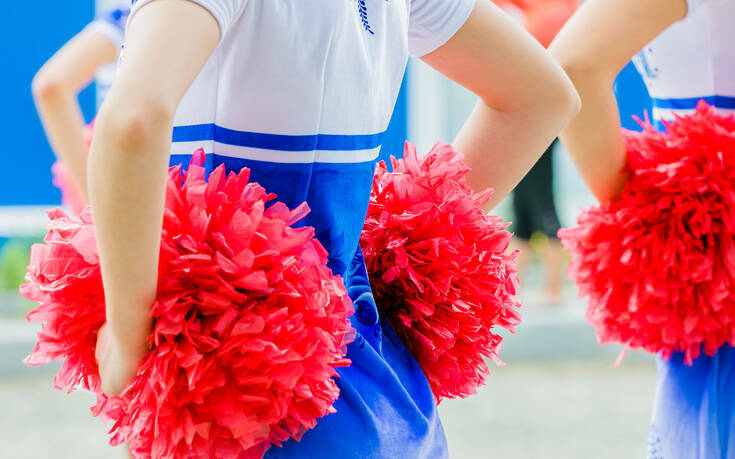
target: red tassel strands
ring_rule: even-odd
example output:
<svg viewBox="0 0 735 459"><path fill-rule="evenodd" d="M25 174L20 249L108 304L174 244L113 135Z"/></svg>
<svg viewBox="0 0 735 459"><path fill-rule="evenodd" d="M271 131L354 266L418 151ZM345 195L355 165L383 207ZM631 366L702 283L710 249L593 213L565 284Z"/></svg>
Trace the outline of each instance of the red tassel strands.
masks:
<svg viewBox="0 0 735 459"><path fill-rule="evenodd" d="M461 155L445 144L438 143L425 157L418 159L414 145L406 144L403 160L392 158L393 172L388 172L384 162L378 165L372 188L371 200L361 242L377 303L383 317L387 319L424 370L437 400L471 395L483 383L489 371L484 359L489 358L500 364L498 356L502 339L496 332L496 326L512 330L520 321L516 292L518 282L515 270L515 254L507 253L511 235L500 217L486 216L480 207L492 196L492 190L475 194L463 181L469 170Z"/></svg>
<svg viewBox="0 0 735 459"><path fill-rule="evenodd" d="M100 383L93 352L97 333L105 319L104 298L92 220L88 209L75 219L58 210L50 211L49 231L45 244L34 246L22 295L41 304L27 316L30 321L44 321L34 352L25 362L35 366L62 359L64 365L54 380L57 388L81 387L98 392L98 403L92 412L113 421L111 444L129 443L134 456L162 458L261 457L270 445L299 438L323 416L331 412L339 391L334 381L336 367L348 365L345 348L354 335L348 319L354 310L341 280L326 267L327 253L314 237L313 227L295 228L291 226L309 212L305 204L291 211L280 202L266 207L275 197L256 183L249 183L249 170L226 176L222 165L214 170L206 181L200 150L185 174L179 166L170 169L162 236L158 297L152 311L154 330L150 338L151 349L134 379L119 398L99 394Z"/></svg>
<svg viewBox="0 0 735 459"><path fill-rule="evenodd" d="M693 114L680 117L667 125L667 133L656 132L648 123L642 133L626 132L625 139L631 176L619 200L584 211L578 218L578 226L560 231L560 237L571 253L569 276L575 280L581 295L588 297L587 319L596 327L600 343L620 343L631 348L641 348L667 359L675 352L682 351L689 365L702 351L712 356L725 342L735 346L735 242L735 117L721 115L702 101Z"/></svg>

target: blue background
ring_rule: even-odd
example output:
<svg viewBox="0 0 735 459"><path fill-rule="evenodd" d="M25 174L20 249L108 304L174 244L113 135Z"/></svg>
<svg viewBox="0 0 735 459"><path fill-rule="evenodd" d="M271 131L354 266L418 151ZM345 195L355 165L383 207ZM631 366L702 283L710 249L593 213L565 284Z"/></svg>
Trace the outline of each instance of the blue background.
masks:
<svg viewBox="0 0 735 459"><path fill-rule="evenodd" d="M93 1L46 1L41 5L37 2L4 2L4 10L0 18L0 41L3 45L2 60L5 68L0 77L0 85L3 89L4 108L0 112L0 122L5 133L1 150L3 167L0 182L0 205L32 205L55 204L60 202L60 195L51 183L50 167L53 162L53 157L34 107L30 87L34 74L57 49L82 29L94 17ZM94 88L90 87L82 93L80 99L85 116L89 118L94 112L95 97Z"/></svg>

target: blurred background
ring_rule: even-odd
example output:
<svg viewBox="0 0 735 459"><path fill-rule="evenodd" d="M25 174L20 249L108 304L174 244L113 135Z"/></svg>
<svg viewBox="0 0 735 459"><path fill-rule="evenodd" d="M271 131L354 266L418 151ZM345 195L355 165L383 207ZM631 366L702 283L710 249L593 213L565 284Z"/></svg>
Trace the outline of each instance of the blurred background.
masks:
<svg viewBox="0 0 735 459"><path fill-rule="evenodd" d="M652 357L630 352L619 368L612 366L621 349L597 344L593 329L584 321L584 302L577 298L575 287L563 276L558 298L551 298L544 288L549 269L565 270L565 257L551 266L542 262L545 249L555 242L537 231L529 238L533 254L522 276L523 321L515 336L508 337L501 356L508 366L494 367L487 385L476 396L460 401L444 401L440 407L453 458L642 458L646 452L647 427L656 376ZM0 458L82 458L123 457L123 451L107 446L105 425L88 413L94 397L85 393L64 394L51 388L54 368L26 368L20 361L30 352L36 330L22 318L31 306L16 294L27 264L30 245L44 237L45 210L60 204L60 193L51 184L50 168L54 158L44 134L31 97L30 84L35 73L56 50L112 3L108 1L81 0L72 2L9 2L0 20L2 59L10 67L0 77L7 106L0 114L0 121L8 133L2 146L3 175L0 185L0 405L5 408L0 420ZM426 152L437 140L452 141L474 104L476 97L416 60L410 62L382 155L401 154L405 138L417 144L419 151ZM572 225L579 210L594 203L562 147L557 144L553 160L553 193L562 226ZM630 115L642 115L648 104L647 93L631 64L620 75L616 83L623 125L631 129L637 128ZM87 121L93 118L98 100L94 83L80 94L80 103ZM495 210L509 221L515 220L510 198Z"/></svg>

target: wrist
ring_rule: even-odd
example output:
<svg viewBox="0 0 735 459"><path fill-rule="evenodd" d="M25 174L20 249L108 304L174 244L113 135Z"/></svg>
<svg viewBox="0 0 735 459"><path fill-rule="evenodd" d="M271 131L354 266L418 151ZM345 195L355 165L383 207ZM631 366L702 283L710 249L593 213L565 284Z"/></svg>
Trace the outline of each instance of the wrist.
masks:
<svg viewBox="0 0 735 459"><path fill-rule="evenodd" d="M148 352L149 348L148 338L151 331L151 322L150 319L143 322L125 327L117 327L113 321L107 321L111 332L112 344L117 352L122 358L131 359L140 359Z"/></svg>

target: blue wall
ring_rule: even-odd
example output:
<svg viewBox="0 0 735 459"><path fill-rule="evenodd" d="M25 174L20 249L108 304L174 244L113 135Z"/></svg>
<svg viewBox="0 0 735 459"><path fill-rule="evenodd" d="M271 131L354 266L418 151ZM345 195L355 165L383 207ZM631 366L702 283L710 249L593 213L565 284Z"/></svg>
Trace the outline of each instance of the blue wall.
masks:
<svg viewBox="0 0 735 459"><path fill-rule="evenodd" d="M59 47L78 32L93 18L95 3L91 0L27 2L4 2L4 10L0 18L0 55L5 69L0 75L4 105L0 113L0 121L5 133L0 150L2 161L0 185L0 205L35 205L56 204L60 202L59 192L51 185L50 167L53 161L53 155L44 135L32 101L30 86L34 74ZM95 100L94 88L87 88L80 97L86 117L93 115Z"/></svg>

